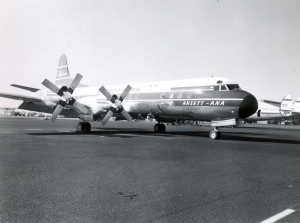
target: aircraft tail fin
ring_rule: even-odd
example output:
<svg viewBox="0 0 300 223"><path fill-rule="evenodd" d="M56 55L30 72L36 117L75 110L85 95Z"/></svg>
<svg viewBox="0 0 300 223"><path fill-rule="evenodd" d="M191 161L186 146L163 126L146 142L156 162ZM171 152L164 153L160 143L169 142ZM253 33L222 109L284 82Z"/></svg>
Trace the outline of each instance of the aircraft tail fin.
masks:
<svg viewBox="0 0 300 223"><path fill-rule="evenodd" d="M64 54L60 57L57 69L57 72L55 84L61 86L69 86L72 81L72 78L69 72L68 66L67 59L65 54Z"/></svg>
<svg viewBox="0 0 300 223"><path fill-rule="evenodd" d="M294 102L292 108L293 108L293 112L300 113L300 97L298 97Z"/></svg>
<svg viewBox="0 0 300 223"><path fill-rule="evenodd" d="M290 95L286 95L283 99L280 106L280 111L281 115L286 116L288 116L292 115L293 110L292 109L292 99Z"/></svg>
<svg viewBox="0 0 300 223"><path fill-rule="evenodd" d="M70 86L73 80L73 77L70 75L68 67L67 58L65 54L62 54L59 60L58 66L57 69L57 74L55 84L59 86ZM80 83L78 86L79 88L82 87L87 87L87 85L83 84Z"/></svg>

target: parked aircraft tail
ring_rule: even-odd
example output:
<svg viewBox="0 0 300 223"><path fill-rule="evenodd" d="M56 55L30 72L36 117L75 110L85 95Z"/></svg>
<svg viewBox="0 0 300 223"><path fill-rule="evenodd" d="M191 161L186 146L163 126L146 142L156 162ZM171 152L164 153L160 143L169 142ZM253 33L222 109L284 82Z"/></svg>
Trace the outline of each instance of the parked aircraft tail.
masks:
<svg viewBox="0 0 300 223"><path fill-rule="evenodd" d="M292 115L293 110L292 107L292 99L290 95L286 95L283 99L280 106L280 111L281 115L285 116L289 116Z"/></svg>
<svg viewBox="0 0 300 223"><path fill-rule="evenodd" d="M70 86L73 80L73 77L70 75L68 67L67 59L65 54L62 54L59 60L58 66L57 68L57 72L55 84L58 86ZM87 87L87 85L81 84L80 83L78 87Z"/></svg>

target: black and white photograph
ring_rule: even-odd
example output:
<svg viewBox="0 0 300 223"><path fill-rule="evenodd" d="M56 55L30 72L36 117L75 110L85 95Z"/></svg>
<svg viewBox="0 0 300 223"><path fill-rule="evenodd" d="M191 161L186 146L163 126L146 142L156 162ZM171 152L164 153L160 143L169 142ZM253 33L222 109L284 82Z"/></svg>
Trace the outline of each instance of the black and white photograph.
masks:
<svg viewBox="0 0 300 223"><path fill-rule="evenodd" d="M0 223L75 223L144 222L167 223L199 222L250 223L300 223L300 0L294 0L0 0Z"/></svg>

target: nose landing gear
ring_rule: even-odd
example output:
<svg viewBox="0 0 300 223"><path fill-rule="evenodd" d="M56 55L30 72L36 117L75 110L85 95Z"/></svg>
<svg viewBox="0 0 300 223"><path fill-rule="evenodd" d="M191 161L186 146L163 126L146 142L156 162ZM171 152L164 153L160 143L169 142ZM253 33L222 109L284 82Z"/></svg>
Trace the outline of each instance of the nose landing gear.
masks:
<svg viewBox="0 0 300 223"><path fill-rule="evenodd" d="M213 140L217 139L221 137L221 133L219 131L219 127L214 127L214 130L209 133L209 137Z"/></svg>

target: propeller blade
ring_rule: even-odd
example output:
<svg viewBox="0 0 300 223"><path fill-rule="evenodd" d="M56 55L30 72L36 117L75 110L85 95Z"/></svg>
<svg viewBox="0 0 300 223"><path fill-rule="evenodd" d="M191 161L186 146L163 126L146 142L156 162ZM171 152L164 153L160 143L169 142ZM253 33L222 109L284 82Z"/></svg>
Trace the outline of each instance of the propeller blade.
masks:
<svg viewBox="0 0 300 223"><path fill-rule="evenodd" d="M69 93L70 91L71 95L80 82L83 76L78 73L77 74L76 76L70 85L68 91Z"/></svg>
<svg viewBox="0 0 300 223"><path fill-rule="evenodd" d="M101 122L104 126L108 121L111 117L112 117L113 113L110 109L102 120Z"/></svg>
<svg viewBox="0 0 300 223"><path fill-rule="evenodd" d="M74 99L72 99L69 104L70 105L74 106L74 107L80 111L81 113L86 114L88 113L88 109L82 104Z"/></svg>
<svg viewBox="0 0 300 223"><path fill-rule="evenodd" d="M111 100L112 96L104 86L103 86L98 90L108 99L106 100Z"/></svg>
<svg viewBox="0 0 300 223"><path fill-rule="evenodd" d="M132 88L130 85L127 85L127 86L119 98L120 101L122 102L127 95L128 95Z"/></svg>
<svg viewBox="0 0 300 223"><path fill-rule="evenodd" d="M62 105L58 104L50 119L52 122L55 122L56 119L63 109L64 107Z"/></svg>
<svg viewBox="0 0 300 223"><path fill-rule="evenodd" d="M121 113L128 121L132 121L132 118L130 114L124 109L123 109Z"/></svg>
<svg viewBox="0 0 300 223"><path fill-rule="evenodd" d="M58 94L58 93L60 89L60 88L57 87L57 86L47 79L45 79L42 83L42 84L53 92L57 94ZM61 94L60 96L62 96Z"/></svg>

